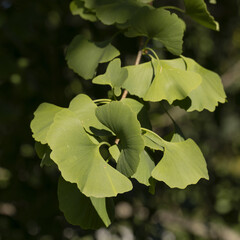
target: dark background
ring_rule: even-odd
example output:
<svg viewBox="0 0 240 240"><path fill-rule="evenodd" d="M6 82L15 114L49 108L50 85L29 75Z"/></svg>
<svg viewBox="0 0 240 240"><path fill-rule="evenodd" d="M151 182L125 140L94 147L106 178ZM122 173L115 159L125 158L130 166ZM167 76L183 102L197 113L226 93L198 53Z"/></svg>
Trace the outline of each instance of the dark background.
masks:
<svg viewBox="0 0 240 240"><path fill-rule="evenodd" d="M145 239L149 240L200 239L226 239L231 240L240 239L240 96L240 0L217 0L217 5L209 5L210 12L220 24L220 33L203 28L186 18L187 28L184 40L184 55L193 58L205 67L217 72L222 78L228 98L228 102L218 107L214 113L206 111L200 112L186 113L177 107L170 109L170 113L181 127L186 136L194 139L200 146L207 160L210 177L210 181L201 180L197 185L191 186L184 190L171 189L162 183L157 184L156 196L149 195L147 188L136 183L133 192L120 196L116 204L116 219L109 229L101 229L97 231L86 231L68 224L58 208L57 189L58 171L54 168L40 168L40 162L35 153L29 125L34 112L40 103L47 102L66 107L72 98L79 93L86 93L94 99L106 97L108 88L91 85L91 81L84 81L68 69L64 57L66 48L75 35L82 33L96 40L108 39L114 32L114 28L82 21L78 16L72 16L69 10L69 2L62 0L0 0L0 240L24 240L28 239L47 240L94 240L118 240ZM153 127L159 134L166 134L171 128L171 122L157 104L153 104L150 113ZM113 43L125 57L125 61L132 64L137 52L137 40L121 37ZM173 1L159 1L158 4L167 3L172 5Z"/></svg>

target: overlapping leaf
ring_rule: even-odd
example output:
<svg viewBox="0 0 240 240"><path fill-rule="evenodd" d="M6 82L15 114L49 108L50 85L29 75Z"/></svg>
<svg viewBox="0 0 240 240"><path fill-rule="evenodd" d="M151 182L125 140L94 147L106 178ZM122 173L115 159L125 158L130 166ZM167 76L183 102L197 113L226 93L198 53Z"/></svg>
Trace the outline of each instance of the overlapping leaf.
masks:
<svg viewBox="0 0 240 240"><path fill-rule="evenodd" d="M147 152L145 150L141 153L140 157L140 161L136 172L132 177L136 179L139 182L147 186L150 186L150 184L149 180L151 176L151 173L155 166L154 162L153 161Z"/></svg>
<svg viewBox="0 0 240 240"><path fill-rule="evenodd" d="M78 15L82 18L86 20L93 21L93 22L97 20L95 12L90 9L87 9L84 5L84 1L80 0L73 0L70 4L70 9L73 15Z"/></svg>
<svg viewBox="0 0 240 240"><path fill-rule="evenodd" d="M117 169L122 173L127 176L132 176L136 172L140 159L140 154L144 148L143 138L142 140L140 125L138 121L135 113L126 105L121 102L111 102L111 103L101 106L96 109L96 115L100 122L106 126L120 139L120 143L119 143L121 151L119 158L117 161Z"/></svg>
<svg viewBox="0 0 240 240"><path fill-rule="evenodd" d="M109 226L113 218L114 207L113 204L112 199L100 198L89 198L82 194L77 187L77 185L66 181L61 177L60 177L58 185L58 193L59 205L60 209L63 213L68 222L74 225L78 225L84 229L96 229L105 226Z"/></svg>
<svg viewBox="0 0 240 240"><path fill-rule="evenodd" d="M118 96L121 94L121 88L123 84L123 83L127 77L127 70L123 68L121 68L121 62L119 58L117 58L110 62L107 69L105 74L99 75L98 76L94 78L92 82L96 84L106 85L110 85L113 88L114 92L115 95Z"/></svg>
<svg viewBox="0 0 240 240"><path fill-rule="evenodd" d="M128 71L128 76L123 85L131 94L136 95L142 98L146 101L152 101L154 102L163 100L167 100L171 105L174 100L179 99L183 99L187 97L192 90L196 89L200 85L201 81L201 76L191 71L179 68L184 66L179 59L169 60L158 60L152 57L152 63L150 62L138 65L139 66L131 66L126 68Z"/></svg>
<svg viewBox="0 0 240 240"><path fill-rule="evenodd" d="M219 26L218 22L216 22L209 12L208 13L207 7L204 1L205 0L184 0L185 5L186 9L186 13L193 19L204 26L213 30L219 30Z"/></svg>
<svg viewBox="0 0 240 240"><path fill-rule="evenodd" d="M184 141L178 142L168 142L159 137L156 141L156 134L148 130L147 134L149 139L152 137L153 141L159 145L164 148L164 153L163 157L157 165L152 172L152 177L160 181L164 181L166 184L172 188L184 188L189 185L197 183L201 178L209 179L205 160L200 150L196 144L192 139L188 139Z"/></svg>
<svg viewBox="0 0 240 240"><path fill-rule="evenodd" d="M38 156L41 160L40 166L42 167L45 166L50 166L54 165L54 163L51 159L50 156L51 150L47 144L44 144L44 145L39 142L35 142L35 149Z"/></svg>
<svg viewBox="0 0 240 240"><path fill-rule="evenodd" d="M154 39L159 41L172 53L179 56L182 52L182 48L183 40L182 40L184 32L184 25L182 21L178 17L176 14L172 14L168 11L161 8L157 9L152 9L145 7L138 10L134 16L130 20L130 26L128 30L125 34L126 36L130 37L145 36L151 39Z"/></svg>
<svg viewBox="0 0 240 240"><path fill-rule="evenodd" d="M72 41L67 49L66 58L68 65L71 69L82 77L86 79L91 79L94 75L97 67L99 63L107 62L119 55L119 51L117 49L107 42L95 43L90 41L86 39L81 35L77 35Z"/></svg>
<svg viewBox="0 0 240 240"><path fill-rule="evenodd" d="M34 118L32 121L30 126L33 133L33 138L37 141L41 142L42 144L46 144L47 142L46 138L47 136L48 131L50 127L53 122L54 118L56 114L57 113L63 109L63 108L57 106L53 104L46 103L42 103L37 109L34 113Z"/></svg>
<svg viewBox="0 0 240 240"><path fill-rule="evenodd" d="M148 5L143 3L143 0L91 0L83 0L85 3L85 7L92 9L96 11L96 15L100 21L102 21L104 24L109 25L116 23L126 23L131 17L133 13L137 11L140 8Z"/></svg>
<svg viewBox="0 0 240 240"><path fill-rule="evenodd" d="M85 195L99 198L115 196L119 193L130 191L132 188L131 182L123 175L109 165L102 157L99 150L101 144L97 144L91 140L85 131L77 115L69 110L68 109L64 109L56 115L54 121L48 133L48 143L51 149L52 149L51 158L57 165L62 174L63 178L72 183L77 183L79 189Z"/></svg>
<svg viewBox="0 0 240 240"><path fill-rule="evenodd" d="M191 100L191 106L186 110L190 112L195 110L200 111L206 109L210 111L214 111L218 103L223 103L226 101L226 97L220 77L215 73L211 71L204 68L197 63L193 60L189 58L183 57L183 58L187 65L187 70L190 71L194 72L200 75L202 79L202 82L199 87L190 92L189 97Z"/></svg>

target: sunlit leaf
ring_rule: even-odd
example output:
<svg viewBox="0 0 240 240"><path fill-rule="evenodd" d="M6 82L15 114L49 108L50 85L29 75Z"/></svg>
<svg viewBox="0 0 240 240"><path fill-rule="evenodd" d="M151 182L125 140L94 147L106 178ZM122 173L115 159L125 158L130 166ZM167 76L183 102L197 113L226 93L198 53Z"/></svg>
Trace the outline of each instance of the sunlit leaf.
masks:
<svg viewBox="0 0 240 240"><path fill-rule="evenodd" d="M96 84L106 85L110 85L113 89L116 96L118 96L121 94L121 90L123 83L127 77L127 70L123 68L121 68L121 62L119 58L115 59L111 62L109 64L105 74L99 75L98 76L94 78L92 82Z"/></svg>
<svg viewBox="0 0 240 240"><path fill-rule="evenodd" d="M122 173L127 176L131 176L136 172L140 159L140 154L144 148L143 138L142 140L140 125L138 121L135 113L126 105L121 102L111 102L111 103L101 106L96 109L96 115L100 122L101 122L111 130L115 133L117 138L121 140L119 144L121 151L119 158L117 162L117 169Z"/></svg>
<svg viewBox="0 0 240 240"><path fill-rule="evenodd" d="M109 226L113 217L113 205L111 199L101 198L89 198L80 192L76 184L65 181L61 176L58 185L58 192L59 206L60 210L64 213L64 215L68 222L74 225L78 225L84 229L96 229L105 226Z"/></svg>
<svg viewBox="0 0 240 240"><path fill-rule="evenodd" d="M70 9L73 15L78 15L82 18L86 20L93 21L93 22L97 20L96 15L93 11L90 10L92 9L87 9L84 5L84 1L80 0L73 0L70 4Z"/></svg>
<svg viewBox="0 0 240 240"><path fill-rule="evenodd" d="M117 145L115 144L116 145L111 145L113 146L109 147L109 151L113 159L117 162L119 158L120 154L120 151Z"/></svg>
<svg viewBox="0 0 240 240"><path fill-rule="evenodd" d="M68 181L73 183L77 183L79 189L85 195L99 198L115 196L119 193L130 191L132 187L130 180L109 165L102 157L99 150L101 144L97 144L91 140L85 131L79 119L76 114L67 109L64 109L56 115L53 123L48 133L48 143L51 149L52 149L51 158L57 165L62 174L63 178Z"/></svg>
<svg viewBox="0 0 240 240"><path fill-rule="evenodd" d="M99 63L107 62L111 60L120 54L119 51L108 42L95 43L90 41L86 39L81 35L77 35L72 41L67 49L66 58L68 65L71 69L82 77L86 79L91 79L94 75L97 67Z"/></svg>
<svg viewBox="0 0 240 240"><path fill-rule="evenodd" d="M159 150L163 151L164 149L162 145L163 145L162 143L162 139L155 133L151 131L152 132L146 131L143 130L143 135L142 135L143 137L145 146L150 148L154 150Z"/></svg>
<svg viewBox="0 0 240 240"><path fill-rule="evenodd" d="M190 71L194 72L200 75L202 79L202 82L199 87L190 92L189 97L191 100L191 106L186 110L189 112L196 110L199 111L206 109L210 111L214 111L218 103L224 103L226 100L226 95L220 78L219 75L211 71L204 68L197 63L193 60L189 58L183 57L187 65L187 70Z"/></svg>
<svg viewBox="0 0 240 240"><path fill-rule="evenodd" d="M91 98L84 94L79 94L71 101L69 106L69 110L73 111L77 116L81 122L83 127L89 132L94 133L98 130L97 129L103 130L107 130L107 129L97 118L95 114L95 109L96 111L97 106L91 99ZM107 131L103 132L106 133L106 132Z"/></svg>
<svg viewBox="0 0 240 240"><path fill-rule="evenodd" d="M157 40L161 42L170 52L176 55L180 55L182 52L183 37L184 31L184 26L183 21L179 19L177 15L173 13L173 14L166 10L161 8L157 9L152 9L145 7L137 11L135 15L130 19L130 26L128 30L125 34L126 36L130 37L145 36L151 39Z"/></svg>
<svg viewBox="0 0 240 240"><path fill-rule="evenodd" d="M201 76L191 71L187 71L184 69L184 65L179 62L183 61L178 59L168 60L158 60L152 57L152 63L150 62L142 64L135 66L127 67L128 72L128 76L123 85L131 94L136 95L142 98L146 101L152 101L154 102L163 100L167 100L171 105L174 100L179 99L183 99L187 97L191 91L199 86L201 82Z"/></svg>
<svg viewBox="0 0 240 240"><path fill-rule="evenodd" d="M136 179L139 182L147 186L150 186L149 180L151 176L151 173L155 166L154 162L153 161L149 155L146 151L143 151L140 156L140 161L136 172L132 177Z"/></svg>
<svg viewBox="0 0 240 240"><path fill-rule="evenodd" d="M216 22L209 12L208 13L207 7L204 1L205 0L184 0L185 5L186 9L186 13L193 19L197 22L206 27L215 30L219 31L219 26L218 22Z"/></svg>
<svg viewBox="0 0 240 240"><path fill-rule="evenodd" d="M43 143L41 144L46 144L47 142L47 140L46 139L49 128L53 122L54 118L56 114L57 113L63 109L63 108L57 106L53 104L46 103L42 103L37 109L34 113L34 118L31 123L31 129L33 133L33 138L37 141Z"/></svg>

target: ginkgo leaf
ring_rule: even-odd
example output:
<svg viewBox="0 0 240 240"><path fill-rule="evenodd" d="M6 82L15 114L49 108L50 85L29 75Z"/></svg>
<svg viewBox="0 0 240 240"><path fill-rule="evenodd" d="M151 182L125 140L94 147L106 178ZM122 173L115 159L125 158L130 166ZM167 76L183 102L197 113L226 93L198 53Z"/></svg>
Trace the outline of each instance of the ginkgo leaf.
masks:
<svg viewBox="0 0 240 240"><path fill-rule="evenodd" d="M130 19L129 24L129 28L125 34L128 37L146 36L150 39L153 39L161 42L172 54L179 55L182 53L182 49L184 30L184 25L181 19L177 15L166 10L161 8L156 9L152 8L145 7L138 10L134 16Z"/></svg>
<svg viewBox="0 0 240 240"><path fill-rule="evenodd" d="M162 145L163 145L162 143L162 139L155 133L151 131L144 131L144 129L142 135L143 137L145 146L150 148L151 149L155 150L159 150L163 151L164 149Z"/></svg>
<svg viewBox="0 0 240 240"><path fill-rule="evenodd" d="M106 134L108 129L98 120L95 114L95 111L97 107L97 105L93 102L91 98L84 94L79 94L70 102L69 109L70 110L75 113L81 122L83 127L89 132L92 133L97 133L95 132ZM98 129L102 130L106 130L104 131L98 131Z"/></svg>
<svg viewBox="0 0 240 240"><path fill-rule="evenodd" d="M115 95L118 96L121 94L121 90L123 83L127 77L127 70L123 68L121 68L121 60L118 58L110 62L107 69L105 74L99 75L92 80L93 83L97 84L106 85L110 85L114 91Z"/></svg>
<svg viewBox="0 0 240 240"><path fill-rule="evenodd" d="M136 95L142 98L146 101L152 101L154 102L163 100L167 100L171 104L177 99L183 99L187 97L192 90L196 89L200 85L201 81L201 76L198 74L191 71L186 71L184 66L179 59L167 60L158 60L152 57L152 63L150 62L142 64L135 66L127 67L128 72L128 76L123 85L124 88L128 90L131 94Z"/></svg>
<svg viewBox="0 0 240 240"><path fill-rule="evenodd" d="M154 162L153 161L149 155L146 151L143 151L140 156L140 161L137 170L133 176L131 177L134 178L138 181L138 182L143 184L147 186L150 186L149 180L151 176L151 173L155 166Z"/></svg>
<svg viewBox="0 0 240 240"><path fill-rule="evenodd" d="M79 189L85 195L99 198L115 196L119 193L130 191L132 187L130 180L109 165L102 157L99 149L102 144L97 144L91 140L85 131L79 119L76 114L67 109L64 109L56 115L47 136L48 143L52 151L50 157L57 165L62 174L63 178L68 181L73 183L77 183Z"/></svg>
<svg viewBox="0 0 240 240"><path fill-rule="evenodd" d="M199 111L206 109L210 111L214 111L218 103L224 103L226 100L226 95L222 84L221 79L218 74L204 68L197 63L193 60L189 58L183 57L183 58L187 65L187 71L191 71L200 75L202 79L200 86L195 89L188 95L191 100L191 106L186 110L189 112L196 110Z"/></svg>
<svg viewBox="0 0 240 240"><path fill-rule="evenodd" d="M116 134L117 138L121 140L119 144L121 151L120 155L117 162L117 169L122 173L127 176L132 176L136 172L140 159L140 153L144 150L144 145L143 140L141 134L140 124L137 119L136 114L126 105L121 102L111 102L111 103L101 106L96 109L96 115L100 122L109 128L112 132Z"/></svg>
<svg viewBox="0 0 240 240"><path fill-rule="evenodd" d="M80 0L73 0L70 4L70 9L73 15L78 15L82 18L86 20L92 21L93 22L97 20L96 15L91 9L87 9L84 5L84 1Z"/></svg>
<svg viewBox="0 0 240 240"><path fill-rule="evenodd" d="M81 35L77 35L72 41L67 49L66 58L69 68L71 69L82 77L86 79L91 79L94 75L97 67L99 63L107 62L118 56L120 54L119 51L108 42L95 43L90 41L86 39Z"/></svg>
<svg viewBox="0 0 240 240"><path fill-rule="evenodd" d="M43 143L41 144L45 144L47 143L46 136L47 138L47 133L50 127L53 122L54 118L56 114L57 113L63 109L63 108L57 106L53 104L45 103L41 103L43 104L40 104L36 111L34 113L34 118L31 122L31 124L30 126L33 133L33 138L37 141Z"/></svg>
<svg viewBox="0 0 240 240"><path fill-rule="evenodd" d="M215 30L219 31L219 26L218 22L216 22L209 12L208 13L207 7L204 1L205 0L184 0L186 11L187 14L194 20L204 26L213 30Z"/></svg>
<svg viewBox="0 0 240 240"><path fill-rule="evenodd" d="M172 188L180 188L182 189L191 184L195 184L202 178L209 179L208 173L205 160L200 150L196 144L192 139L188 139L184 141L178 142L168 142L164 140L158 136L158 140L154 142L156 142L159 146L164 148L164 153L163 157L156 166L151 173L152 177L159 181L162 181ZM156 134L148 130L148 135L152 135L154 140L156 138Z"/></svg>
<svg viewBox="0 0 240 240"><path fill-rule="evenodd" d="M45 166L51 166L55 164L51 159L50 156L51 150L47 144L44 144L44 145L39 142L35 142L35 149L38 156L41 160L40 166L42 167Z"/></svg>
<svg viewBox="0 0 240 240"><path fill-rule="evenodd" d="M140 7L147 6L149 5L142 3L142 0L117 0L119 1L113 0L99 0L95 1L91 0L84 0L85 4L85 7L93 9L96 11L96 14L100 21L107 25L111 25L115 23L125 23L131 18L133 13L137 11Z"/></svg>
<svg viewBox="0 0 240 240"><path fill-rule="evenodd" d="M83 229L96 229L104 226L108 227L113 219L113 207L112 199L100 198L90 198L81 193L78 188L76 184L65 181L61 176L58 183L58 189L59 209L63 212L65 217L68 221L70 223L74 225L79 225Z"/></svg>
<svg viewBox="0 0 240 240"><path fill-rule="evenodd" d="M151 123L148 117L148 113L146 103L144 104L134 99L130 98L126 98L120 101L124 102L123 103L128 105L131 109L137 116L139 123L140 121L141 127L151 129Z"/></svg>

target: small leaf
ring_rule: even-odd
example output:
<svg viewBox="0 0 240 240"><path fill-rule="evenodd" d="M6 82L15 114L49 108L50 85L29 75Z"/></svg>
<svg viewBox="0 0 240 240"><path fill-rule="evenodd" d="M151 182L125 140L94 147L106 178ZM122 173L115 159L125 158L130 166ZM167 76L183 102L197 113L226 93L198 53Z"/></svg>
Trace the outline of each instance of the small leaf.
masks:
<svg viewBox="0 0 240 240"><path fill-rule="evenodd" d="M113 159L117 162L119 158L120 154L120 151L117 145L116 144L112 146L109 148L109 151Z"/></svg>
<svg viewBox="0 0 240 240"><path fill-rule="evenodd" d="M205 0L184 0L185 5L186 9L186 13L194 20L204 26L213 30L215 30L219 31L219 25L210 14L207 9L207 7L204 1Z"/></svg>
<svg viewBox="0 0 240 240"><path fill-rule="evenodd" d="M196 110L199 111L206 109L212 112L213 112L218 104L219 103L224 103L226 100L226 96L220 77L215 73L211 71L204 68L197 63L193 60L189 58L183 57L183 58L187 65L187 71L191 71L200 75L202 79L202 82L199 87L195 89L189 94L189 98L191 99L191 106L186 110L189 112Z"/></svg>
<svg viewBox="0 0 240 240"><path fill-rule="evenodd" d="M79 119L76 114L67 109L64 109L56 115L53 123L48 133L47 141L51 149L52 149L51 158L57 165L62 174L63 178L68 181L73 183L77 183L79 189L84 195L99 198L115 196L119 193L130 191L132 187L130 180L109 165L102 157L99 149L102 144L98 144L92 141L89 136L85 131Z"/></svg>
<svg viewBox="0 0 240 240"><path fill-rule="evenodd" d="M47 136L48 131L50 127L53 122L54 118L56 114L57 113L63 109L63 108L57 106L52 104L46 103L42 103L37 109L34 113L34 118L31 123L31 129L33 133L33 138L37 141L41 142L42 144L46 144L47 142L46 138Z"/></svg>
<svg viewBox="0 0 240 240"><path fill-rule="evenodd" d="M81 35L77 35L72 41L67 49L66 58L68 65L71 69L82 77L86 79L91 79L94 75L97 67L99 63L107 62L118 56L120 54L117 49L107 42L95 43L90 41L86 39Z"/></svg>
<svg viewBox="0 0 240 240"><path fill-rule="evenodd" d="M132 176L136 172L140 159L140 154L144 148L143 138L142 140L140 125L135 114L131 110L129 107L121 102L111 102L111 103L101 106L96 109L96 115L100 122L110 129L120 140L119 144L121 151L120 156L117 162L117 169L122 173L127 176Z"/></svg>
<svg viewBox="0 0 240 240"><path fill-rule="evenodd" d="M40 165L41 167L46 166L51 166L55 164L51 159L50 156L51 150L47 144L44 144L44 145L39 142L35 142L35 149L38 156L42 161L41 161Z"/></svg>
<svg viewBox="0 0 240 240"><path fill-rule="evenodd" d="M149 130L147 131L146 132L143 128L143 135L142 135L143 137L145 146L150 148L150 149L163 151L164 150L163 146L163 142L162 142L163 140L155 133Z"/></svg>
<svg viewBox="0 0 240 240"><path fill-rule="evenodd" d="M161 42L172 54L179 55L182 53L182 49L184 29L184 25L181 19L177 15L173 13L173 14L166 10L161 8L156 9L152 8L145 7L138 10L134 16L130 19L129 23L130 27L125 34L128 37L146 36L147 37Z"/></svg>
<svg viewBox="0 0 240 240"><path fill-rule="evenodd" d="M127 70L123 68L121 68L121 62L119 58L117 58L110 62L107 69L105 74L99 75L93 79L92 83L103 85L110 85L113 89L115 93L116 96L118 96L121 94L121 90L123 83L127 77Z"/></svg>
<svg viewBox="0 0 240 240"><path fill-rule="evenodd" d="M58 185L58 193L59 205L60 209L63 213L68 222L74 225L78 225L84 229L97 229L104 226L108 227L113 219L113 205L111 199L101 198L89 198L80 192L76 184L70 183L66 181L61 177L60 177Z"/></svg>
<svg viewBox="0 0 240 240"><path fill-rule="evenodd" d="M96 14L90 9L85 8L84 3L83 1L79 0L73 0L70 4L70 9L73 15L78 15L82 18L86 20L93 21L91 22L97 21Z"/></svg>
<svg viewBox="0 0 240 240"><path fill-rule="evenodd" d="M143 184L147 186L150 186L149 180L151 176L151 173L155 166L154 162L153 161L149 155L146 151L143 151L140 156L140 161L137 170L133 176L131 177L134 178L138 181L138 182Z"/></svg>

